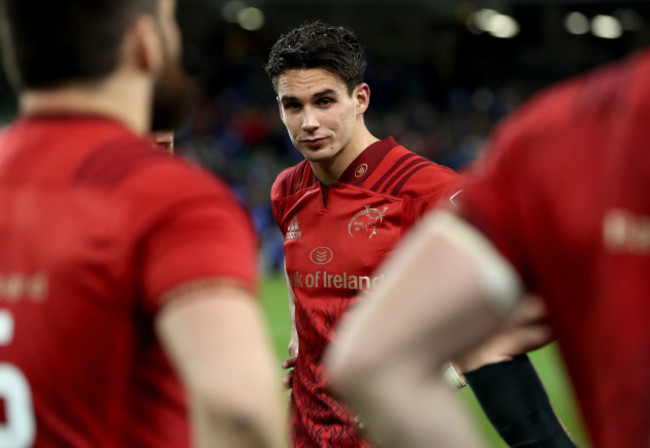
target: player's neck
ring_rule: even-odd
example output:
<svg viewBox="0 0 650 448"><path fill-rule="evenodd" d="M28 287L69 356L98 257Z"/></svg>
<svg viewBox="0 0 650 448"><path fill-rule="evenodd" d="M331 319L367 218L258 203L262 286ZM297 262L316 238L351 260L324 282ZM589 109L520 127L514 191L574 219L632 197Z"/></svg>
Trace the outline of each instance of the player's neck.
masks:
<svg viewBox="0 0 650 448"><path fill-rule="evenodd" d="M67 114L90 115L99 115L119 121L136 133L142 135L148 132L150 120L150 109L147 95L151 95L142 80L136 79L126 79L118 75L114 75L105 80L91 83L76 83L51 89L29 90L22 92L19 99L19 108L22 116Z"/></svg>
<svg viewBox="0 0 650 448"><path fill-rule="evenodd" d="M325 185L329 185L338 180L345 171L355 159L373 143L380 140L373 135L369 131L364 125L361 130L352 138L348 145L339 152L336 156L331 159L320 161L310 162L314 174L319 181Z"/></svg>

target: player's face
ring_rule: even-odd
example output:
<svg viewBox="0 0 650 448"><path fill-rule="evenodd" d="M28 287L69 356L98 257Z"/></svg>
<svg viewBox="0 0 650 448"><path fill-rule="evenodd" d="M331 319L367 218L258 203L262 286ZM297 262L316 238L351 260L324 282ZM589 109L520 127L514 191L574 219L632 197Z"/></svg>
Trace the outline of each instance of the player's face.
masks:
<svg viewBox="0 0 650 448"><path fill-rule="evenodd" d="M192 96L192 90L191 85L180 64L181 43L180 32L175 18L176 6L175 0L159 0L160 8L159 15L161 34L164 50L164 65L154 87L152 114L152 131L175 129L182 125L189 114Z"/></svg>
<svg viewBox="0 0 650 448"><path fill-rule="evenodd" d="M359 105L358 90L368 87L363 83L350 95L344 82L337 76L326 70L317 68L312 69L288 70L279 76L277 82L277 91L280 113L293 144L310 162L329 163L353 151L352 146L365 107Z"/></svg>

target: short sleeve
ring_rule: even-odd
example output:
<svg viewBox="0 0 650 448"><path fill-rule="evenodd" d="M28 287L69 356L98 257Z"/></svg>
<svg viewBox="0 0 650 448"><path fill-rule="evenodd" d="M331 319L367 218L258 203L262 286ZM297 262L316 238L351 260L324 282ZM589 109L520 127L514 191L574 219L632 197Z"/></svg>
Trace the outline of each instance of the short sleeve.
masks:
<svg viewBox="0 0 650 448"><path fill-rule="evenodd" d="M448 168L436 165L432 169L423 176L419 183L415 184L412 188L417 188L416 193L412 195L411 208L410 212L413 222L417 221L425 214L431 210L439 208L446 208L455 209L457 204L458 199L461 195L466 181L464 177Z"/></svg>
<svg viewBox="0 0 650 448"><path fill-rule="evenodd" d="M156 174L154 190L158 193L145 199L157 205L146 208L156 210L146 219L146 225L140 232L136 258L136 279L147 309L154 311L160 306L160 298L168 291L187 282L203 280L226 280L240 284L246 289L255 292L257 288L257 239L253 224L245 209L223 183L199 170L171 167Z"/></svg>

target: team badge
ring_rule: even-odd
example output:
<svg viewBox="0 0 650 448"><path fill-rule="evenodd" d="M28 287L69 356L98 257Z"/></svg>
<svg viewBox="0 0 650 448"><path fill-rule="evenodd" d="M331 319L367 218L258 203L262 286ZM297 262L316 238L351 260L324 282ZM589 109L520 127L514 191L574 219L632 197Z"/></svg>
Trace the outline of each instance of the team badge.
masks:
<svg viewBox="0 0 650 448"><path fill-rule="evenodd" d="M355 171L355 176L356 178L360 178L364 175L365 175L368 170L368 165L364 163L360 165L359 165Z"/></svg>
<svg viewBox="0 0 650 448"><path fill-rule="evenodd" d="M355 214L349 223L348 230L349 235L354 238L363 236L369 239L376 235L378 229L381 225L383 221L383 218L388 207L385 207L381 210L377 208L371 208L370 205L366 205L364 209Z"/></svg>

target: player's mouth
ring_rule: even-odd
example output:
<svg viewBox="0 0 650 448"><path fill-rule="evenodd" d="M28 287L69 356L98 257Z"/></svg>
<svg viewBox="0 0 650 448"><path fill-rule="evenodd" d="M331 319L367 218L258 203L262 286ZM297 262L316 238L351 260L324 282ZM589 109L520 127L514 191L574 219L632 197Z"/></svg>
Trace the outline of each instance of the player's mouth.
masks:
<svg viewBox="0 0 650 448"><path fill-rule="evenodd" d="M328 137L324 137L322 138L306 139L302 140L303 144L311 149L316 149L324 145Z"/></svg>

